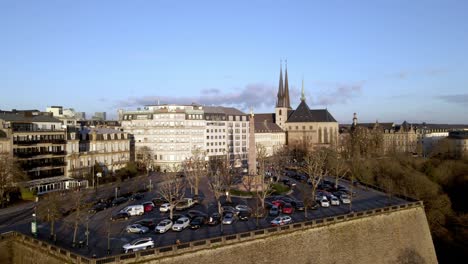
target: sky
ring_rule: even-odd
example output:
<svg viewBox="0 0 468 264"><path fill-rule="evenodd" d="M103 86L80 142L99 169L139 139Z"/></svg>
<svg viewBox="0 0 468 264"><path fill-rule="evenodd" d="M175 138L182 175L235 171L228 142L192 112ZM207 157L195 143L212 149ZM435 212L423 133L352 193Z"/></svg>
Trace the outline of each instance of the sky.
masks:
<svg viewBox="0 0 468 264"><path fill-rule="evenodd" d="M45 111L47 106L58 105L87 113L88 118L96 111L103 111L115 119L117 109L134 109L152 104L176 103L232 106L247 112L251 106L256 113L274 112L281 60L287 63L292 108L299 104L302 78L308 105L312 109L327 108L340 123L351 123L354 111L361 122L387 122L468 123L468 1L436 0L303 1L263 0L210 1L144 0L125 1L16 0L0 0L0 110L35 109Z"/></svg>

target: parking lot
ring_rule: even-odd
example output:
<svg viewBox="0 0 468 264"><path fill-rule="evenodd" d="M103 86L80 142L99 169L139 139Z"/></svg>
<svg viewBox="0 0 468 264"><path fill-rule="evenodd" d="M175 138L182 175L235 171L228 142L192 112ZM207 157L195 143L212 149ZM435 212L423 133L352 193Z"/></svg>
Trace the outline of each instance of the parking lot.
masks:
<svg viewBox="0 0 468 264"><path fill-rule="evenodd" d="M144 219L151 219L156 223L169 217L169 213L161 213L157 206L150 212L146 212L140 216L133 216L126 220L109 221L112 216L127 206L141 204L158 196L156 188L151 192L145 192L140 200L134 200L94 213L88 213L81 219L76 241L81 241L83 247L72 248L73 228L73 214L57 224L57 241L55 242L58 246L65 247L84 255L100 257L110 254L117 254L122 253L122 246L136 238L151 237L157 247L198 240L270 227L275 216L267 216L260 218L251 218L247 221L238 220L228 226L220 224L213 226L204 225L195 230L187 228L179 232L170 230L163 234L158 234L152 230L145 234L133 234L126 231L127 226ZM390 199L387 194L358 185L352 189L355 193L352 204L352 210L356 212L406 203L405 200L394 197ZM296 210L290 215L293 222L299 222L307 220L324 218L349 213L349 205L345 204L333 205L326 208L320 206L315 210L308 210L307 219L304 212ZM174 211L175 214L185 214L190 210L198 210L210 215L217 211L217 205L208 187L202 184L200 192L204 199L192 208L182 211ZM255 199L232 197L232 206L241 204L256 208ZM49 224L45 223L39 223L39 238L48 240ZM305 183L297 181L298 186L292 187L292 192L288 197L301 201L300 185ZM26 221L17 225L14 229L26 233L30 232L30 222ZM351 190L350 184L345 181L339 181L341 185ZM88 245L86 248L86 226L89 232Z"/></svg>

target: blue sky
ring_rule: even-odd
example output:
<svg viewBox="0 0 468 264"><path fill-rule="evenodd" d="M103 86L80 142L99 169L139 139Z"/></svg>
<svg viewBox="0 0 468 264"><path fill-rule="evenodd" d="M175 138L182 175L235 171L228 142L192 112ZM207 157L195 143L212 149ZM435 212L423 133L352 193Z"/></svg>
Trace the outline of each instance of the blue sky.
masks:
<svg viewBox="0 0 468 264"><path fill-rule="evenodd" d="M163 103L197 103L234 106L246 111L252 105L256 112L273 112L281 59L287 59L293 109L299 104L301 79L304 78L308 105L312 108L328 108L339 122L351 123L353 112L357 112L360 121L400 122L406 120L413 122L468 123L468 1L432 0L306 1L202 1L69 1L63 0L45 1L0 0L0 109L44 109L52 104L87 112L105 111L112 117L118 108L131 109L159 101Z"/></svg>

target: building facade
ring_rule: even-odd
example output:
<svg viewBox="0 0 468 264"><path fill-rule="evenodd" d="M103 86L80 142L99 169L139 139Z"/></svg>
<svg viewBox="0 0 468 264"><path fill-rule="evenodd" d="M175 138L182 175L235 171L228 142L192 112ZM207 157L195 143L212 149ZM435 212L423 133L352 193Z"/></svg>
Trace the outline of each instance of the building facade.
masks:
<svg viewBox="0 0 468 264"><path fill-rule="evenodd" d="M247 157L248 136L248 116L235 108L204 106L193 104L191 105L154 105L146 106L143 110L139 109L135 111L119 111L122 129L134 136L136 153L143 147L149 148L152 156L153 168L159 171L166 171L181 170L180 165L186 160L191 158L193 151L201 151L211 158L218 156L224 156L229 155L231 161L237 164L243 164Z"/></svg>
<svg viewBox="0 0 468 264"><path fill-rule="evenodd" d="M97 177L112 177L115 171L124 167L131 160L130 149L130 138L128 134L119 130L104 128L94 128L82 127L79 131L69 132L67 135L67 166L66 175L71 178L89 181L87 185L94 186L98 180ZM97 165L102 172L99 176L95 170Z"/></svg>
<svg viewBox="0 0 468 264"><path fill-rule="evenodd" d="M286 145L286 132L274 122L274 114L255 114L254 118L255 122L255 143L264 147L266 152L266 156L271 156Z"/></svg>

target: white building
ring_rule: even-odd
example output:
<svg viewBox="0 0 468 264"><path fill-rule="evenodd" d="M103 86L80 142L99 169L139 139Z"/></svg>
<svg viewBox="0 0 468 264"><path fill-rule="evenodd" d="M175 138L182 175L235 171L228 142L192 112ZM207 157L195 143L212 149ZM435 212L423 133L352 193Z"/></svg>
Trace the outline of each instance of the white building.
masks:
<svg viewBox="0 0 468 264"><path fill-rule="evenodd" d="M265 147L266 153L267 156L271 156L277 151L282 148L286 145L286 132L274 122L274 114L255 114L254 118L255 122L255 143L264 147Z"/></svg>
<svg viewBox="0 0 468 264"><path fill-rule="evenodd" d="M246 156L246 147L248 143L248 120L247 115L236 109L223 107L209 107L194 104L190 105L156 105L146 106L143 110L139 109L135 111L119 111L122 130L134 135L136 152L142 147L146 146L151 150L155 170L168 171L179 169L183 161L190 158L194 150L201 150L209 157L230 154L231 160L242 160L242 156Z"/></svg>

